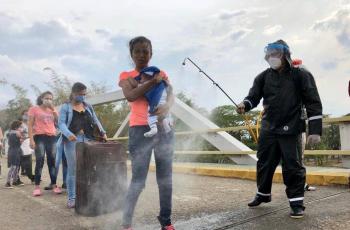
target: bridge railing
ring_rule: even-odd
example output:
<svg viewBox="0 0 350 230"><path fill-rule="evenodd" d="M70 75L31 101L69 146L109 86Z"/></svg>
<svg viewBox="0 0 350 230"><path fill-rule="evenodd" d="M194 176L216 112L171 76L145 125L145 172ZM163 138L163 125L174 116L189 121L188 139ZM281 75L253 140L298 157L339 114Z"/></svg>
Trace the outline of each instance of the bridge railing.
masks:
<svg viewBox="0 0 350 230"><path fill-rule="evenodd" d="M176 135L193 135L197 134L202 136L220 151L177 151L174 153L185 155L193 154L204 155L231 155L230 159L237 163L248 164L255 163L256 159L255 152L245 145L234 138L226 132L233 131L248 130L246 126L219 128L213 123L199 113L195 111L180 100L175 98L175 103L171 111L175 116L179 118L194 130L188 131L176 132ZM350 158L349 154L350 148L350 116L343 116L345 117L333 118L324 118L323 122L325 126L333 124L337 124L339 127L341 150L307 150L304 155L313 155L322 157L326 155L337 155L342 157L342 163L344 167L350 168ZM88 99L92 105L98 105L125 100L122 90L117 91L98 95ZM117 132L112 139L121 141L129 139L127 137L119 137L123 130L127 126L128 116L122 123Z"/></svg>
<svg viewBox="0 0 350 230"><path fill-rule="evenodd" d="M335 124L339 125L341 148L340 150L305 150L304 155L309 156L342 156L342 162L344 167L350 168L350 116L342 116L344 117L332 118L324 118L323 121L324 126ZM228 156L239 155L256 154L256 151L206 151L200 150L196 151L190 150L182 150L180 151L175 151L175 154L180 155L224 155ZM237 126L235 127L230 127L202 130L196 130L184 131L176 132L175 135L179 136L200 134L207 133L229 132L231 131L235 132L248 129L248 126ZM128 137L119 137L110 139L115 140L123 141L128 140ZM259 126L255 128L260 128Z"/></svg>

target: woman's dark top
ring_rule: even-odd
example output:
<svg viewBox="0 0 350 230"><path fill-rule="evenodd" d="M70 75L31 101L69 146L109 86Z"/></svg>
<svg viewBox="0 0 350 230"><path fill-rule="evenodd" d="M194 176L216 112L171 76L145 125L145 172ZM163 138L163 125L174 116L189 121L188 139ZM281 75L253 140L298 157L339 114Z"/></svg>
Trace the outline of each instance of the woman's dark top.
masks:
<svg viewBox="0 0 350 230"><path fill-rule="evenodd" d="M16 132L11 130L8 137L8 142L9 146L8 153L8 166L14 165L19 166L20 164L20 158L22 154L21 144L20 139L17 135Z"/></svg>
<svg viewBox="0 0 350 230"><path fill-rule="evenodd" d="M82 130L85 136L89 138L92 138L93 136L93 131L94 127L93 120L90 114L87 110L79 112L75 110L73 110L73 115L71 125L70 123L69 129L72 133L76 134L80 134L81 129Z"/></svg>

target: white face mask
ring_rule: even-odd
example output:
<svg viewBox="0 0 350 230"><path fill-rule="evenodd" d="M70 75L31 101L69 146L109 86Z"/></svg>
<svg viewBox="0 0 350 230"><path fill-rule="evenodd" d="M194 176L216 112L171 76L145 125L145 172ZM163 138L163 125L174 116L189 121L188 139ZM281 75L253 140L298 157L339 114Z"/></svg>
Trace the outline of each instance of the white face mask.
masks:
<svg viewBox="0 0 350 230"><path fill-rule="evenodd" d="M275 69L275 70L279 68L280 66L281 68L282 63L281 59L276 57L269 57L267 61L271 68Z"/></svg>
<svg viewBox="0 0 350 230"><path fill-rule="evenodd" d="M50 106L52 105L52 100L50 99L43 99L43 103L44 105L49 107Z"/></svg>

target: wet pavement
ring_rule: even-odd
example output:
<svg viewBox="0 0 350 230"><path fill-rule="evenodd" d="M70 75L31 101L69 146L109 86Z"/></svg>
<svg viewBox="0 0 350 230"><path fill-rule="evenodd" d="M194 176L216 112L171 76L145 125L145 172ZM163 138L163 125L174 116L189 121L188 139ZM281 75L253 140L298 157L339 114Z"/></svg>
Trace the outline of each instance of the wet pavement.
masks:
<svg viewBox="0 0 350 230"><path fill-rule="evenodd" d="M253 209L247 208L247 202L252 199L256 191L255 181L225 178L191 175L176 173L173 179L174 188L173 201L173 221L177 230L206 229L331 229L350 229L350 193L348 188L344 186L319 186L315 192L307 192L305 199L306 213L304 219L296 220L289 218L289 208L283 184L273 184L272 202ZM117 212L96 217L85 217L79 216L72 210L66 208L66 194L56 195L49 191L45 191L42 197L31 197L33 188L28 179L23 177L24 186L8 190L3 187L7 170L4 158L1 158L3 170L0 182L0 230L18 230L25 229L32 230L69 229L75 230L84 229L119 230L121 221L121 213ZM134 219L134 228L142 230L160 229L156 218L159 208L158 191L154 172L150 172L148 176L147 185L138 202ZM46 186L49 182L46 164L41 187ZM61 177L58 178L59 184L61 184Z"/></svg>

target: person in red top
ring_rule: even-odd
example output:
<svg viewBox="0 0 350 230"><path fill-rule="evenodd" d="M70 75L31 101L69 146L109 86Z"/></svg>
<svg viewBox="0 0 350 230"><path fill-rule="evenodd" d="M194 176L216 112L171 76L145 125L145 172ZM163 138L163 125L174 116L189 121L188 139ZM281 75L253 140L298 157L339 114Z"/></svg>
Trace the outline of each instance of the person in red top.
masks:
<svg viewBox="0 0 350 230"><path fill-rule="evenodd" d="M130 71L122 72L119 79L119 86L122 88L124 95L129 102L131 110L129 125L129 149L132 166L132 177L126 198L123 213L123 224L124 229L131 229L133 213L139 196L144 188L153 149L154 151L156 166L156 174L159 191L160 211L158 218L163 230L171 230L175 229L171 222L172 196L172 167L174 148L174 133L172 129L170 132L165 132L160 121L158 124L158 133L150 138L143 135L150 130L147 119L148 115L148 103L144 95L147 91L151 89L163 80L167 82L168 87L172 88L169 83L167 75L162 71L150 80L138 86L134 78L138 76L143 68L147 67L152 56L152 45L150 40L142 36L133 39L129 42L130 54L135 65L135 69ZM168 93L166 103L158 107L154 115L161 116L167 115L174 101L174 97L172 93Z"/></svg>
<svg viewBox="0 0 350 230"><path fill-rule="evenodd" d="M49 186L44 189L49 190L53 189L54 194L58 194L62 193L61 189L56 186L56 179L55 159L54 152L56 132L55 122L57 124L58 114L53 105L53 94L48 91L43 93L38 97L37 102L37 106L31 107L28 112L29 119L28 122L28 132L30 140L30 147L35 150L36 161L34 182L35 180L35 188L33 192L33 196L38 196L42 195L40 188L41 175L44 163L45 152L47 156L47 161L51 182Z"/></svg>

